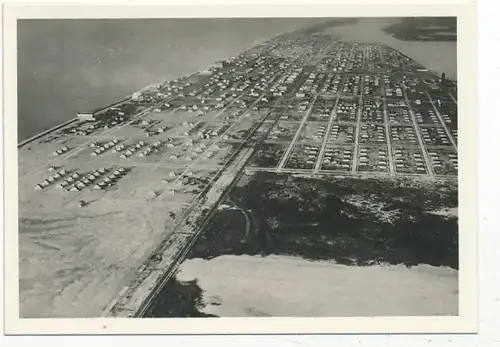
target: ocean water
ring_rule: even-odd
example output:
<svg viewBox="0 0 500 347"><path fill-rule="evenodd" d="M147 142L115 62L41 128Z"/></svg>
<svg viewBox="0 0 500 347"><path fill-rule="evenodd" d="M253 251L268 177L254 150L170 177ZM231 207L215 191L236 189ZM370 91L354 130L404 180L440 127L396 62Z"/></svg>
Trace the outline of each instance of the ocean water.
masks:
<svg viewBox="0 0 500 347"><path fill-rule="evenodd" d="M396 39L386 33L383 29L388 26L397 23L398 19L390 18L365 18L360 20L355 25L346 25L329 28L324 32L335 36L342 40L350 41L376 43L388 45L413 59L429 69L440 73L443 72L451 79L457 79L457 41L407 41Z"/></svg>
<svg viewBox="0 0 500 347"><path fill-rule="evenodd" d="M85 111L110 104L147 85L180 77L206 67L217 60L230 57L276 35L325 21L319 18L286 19L178 19L50 20L20 20L18 26L18 142L75 116L78 111ZM439 64L452 71L454 62L456 71L456 53L445 44L433 42L417 43L399 41L391 38L380 30L391 23L387 20L362 20L358 24L328 29L346 39L388 41L397 48L429 67L439 70Z"/></svg>

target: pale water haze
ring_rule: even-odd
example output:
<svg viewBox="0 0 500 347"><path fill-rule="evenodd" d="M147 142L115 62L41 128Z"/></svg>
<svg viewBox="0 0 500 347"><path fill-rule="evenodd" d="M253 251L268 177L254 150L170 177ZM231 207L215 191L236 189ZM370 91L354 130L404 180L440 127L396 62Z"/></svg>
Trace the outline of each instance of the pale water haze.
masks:
<svg viewBox="0 0 500 347"><path fill-rule="evenodd" d="M168 19L20 20L18 26L18 140L20 141L74 117L78 111L86 111L112 103L147 85L184 76L206 67L217 60L230 57L276 35L313 25L328 20L319 18L308 18L280 19L264 18L260 19ZM379 42L389 44L432 69L446 72L451 76L456 75L456 42L410 42L394 39L381 30L392 23L395 19L363 19L357 24L331 28L326 31L346 40Z"/></svg>

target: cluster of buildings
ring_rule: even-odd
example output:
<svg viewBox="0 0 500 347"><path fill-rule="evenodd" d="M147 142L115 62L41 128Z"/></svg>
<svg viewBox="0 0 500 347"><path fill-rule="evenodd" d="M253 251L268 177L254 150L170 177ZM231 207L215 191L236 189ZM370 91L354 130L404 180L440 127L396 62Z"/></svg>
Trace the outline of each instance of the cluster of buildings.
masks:
<svg viewBox="0 0 500 347"><path fill-rule="evenodd" d="M363 104L361 115L361 121L363 122L384 123L382 108L381 110L382 100L364 99Z"/></svg>
<svg viewBox="0 0 500 347"><path fill-rule="evenodd" d="M358 95L360 86L361 77L360 75L356 75L354 76L347 76L345 79L344 84L342 89L342 93L345 94Z"/></svg>
<svg viewBox="0 0 500 347"><path fill-rule="evenodd" d="M343 170L359 167L361 171L388 171L387 135L395 145L419 148L409 106L405 99L420 82L410 79L400 80L381 71L379 75L370 74L365 70L389 68L394 71L414 64L411 60L398 52L384 46L347 43L332 43L331 38L294 36L264 45L216 64L198 74L165 83L155 88L133 94L131 100L88 114L78 114L86 122L73 129L73 133L87 135L101 128L110 128L126 122L139 106L144 110L147 106L155 112L172 109L184 116L184 111L208 118L214 110L230 107L235 113L224 112L226 118L211 125L190 113L176 137L190 139L182 148L174 148L163 156L173 161L210 160L221 150L217 145L193 144L193 140L210 140L224 136L228 127L250 107L254 110L272 109L278 102L287 108L280 120L292 118L295 122L276 123L266 140L292 140L302 118L315 99L307 124L307 138L299 145L295 145L286 163L286 167L309 168L314 166L321 151L319 145L307 142L319 142L326 137L328 144L319 163L328 170ZM164 146L168 148L181 147L179 141L157 141L149 144L137 138L136 143L126 146L123 140L115 139L102 144L91 142L92 155L96 156L111 150L124 160L132 156L147 157ZM417 104L415 116L418 123L429 125L420 127L425 145L451 145L444 128L440 127L439 115L430 107L424 107L418 99L412 101ZM98 170L81 177L76 172L65 180L63 189L80 190L91 184L96 189L103 189L113 184L126 173L123 167L109 174ZM400 148L393 151L394 162L397 172L409 172L426 173L426 168L422 154ZM158 122L142 124L147 136L158 136L169 129ZM359 148L358 163L352 163L354 147L330 147L331 143L344 144L358 142L366 146ZM388 135L384 123L384 95L387 106L388 121L392 124ZM433 167L447 166L430 152ZM54 152L54 157L66 153L69 149L64 147ZM40 183L40 190L57 179L53 178ZM337 98L336 112L329 131L329 122ZM453 117L443 113L442 119L450 125ZM362 100L360 124L357 124L360 99ZM455 158L449 159L455 166ZM312 138L310 129L315 129ZM359 139L355 138L359 128ZM158 114L152 118L160 119ZM322 122L313 124L308 121ZM456 140L456 129L453 134Z"/></svg>
<svg viewBox="0 0 500 347"><path fill-rule="evenodd" d="M368 151L372 149L364 148L359 148L359 155L358 162L359 160L358 168L362 171L369 169L376 171L384 171L382 172L388 171L388 166L387 149L383 148L378 149L377 155L374 160L370 160Z"/></svg>
<svg viewBox="0 0 500 347"><path fill-rule="evenodd" d="M437 125L440 123L433 109L428 109L424 111L422 111L423 112L425 112L431 121L432 123ZM418 123L424 123L424 120L422 115L421 111L419 111L415 111L415 117Z"/></svg>
<svg viewBox="0 0 500 347"><path fill-rule="evenodd" d="M409 151L399 148L395 148L394 151L394 163L396 170L396 172L411 173L425 174L427 172L423 155L419 152L414 152L410 153Z"/></svg>
<svg viewBox="0 0 500 347"><path fill-rule="evenodd" d="M118 139L114 139L101 145L95 141L91 142L89 146L91 148L95 148L91 153L91 155L96 156L106 152L107 151L117 145L120 141ZM116 147L114 148L116 149L120 146Z"/></svg>
<svg viewBox="0 0 500 347"><path fill-rule="evenodd" d="M364 76L363 93L365 96L379 94L381 85L380 84L380 76L366 75Z"/></svg>
<svg viewBox="0 0 500 347"><path fill-rule="evenodd" d="M70 149L66 146L61 147L63 148L58 149L51 154L55 157L56 157L64 154L68 152L69 150Z"/></svg>
<svg viewBox="0 0 500 347"><path fill-rule="evenodd" d="M62 168L51 176L47 177L40 183L35 185L34 189L37 190L41 190L45 189L59 181L68 175L69 173L66 169Z"/></svg>
<svg viewBox="0 0 500 347"><path fill-rule="evenodd" d="M353 53L351 58L348 64L348 70L362 69L365 65L365 61L364 56L365 46L354 43L353 46Z"/></svg>
<svg viewBox="0 0 500 347"><path fill-rule="evenodd" d="M330 132L328 140L329 142L333 142L337 140L339 136L339 131L345 132L346 133L345 138L345 142L354 142L355 131L354 127L351 126L341 126L337 124L333 124Z"/></svg>
<svg viewBox="0 0 500 347"><path fill-rule="evenodd" d="M359 140L364 143L371 142L375 142L381 144L386 142L385 131L384 126L372 124L368 125L364 124L360 126Z"/></svg>
<svg viewBox="0 0 500 347"><path fill-rule="evenodd" d="M452 135L453 136L456 143L458 144L458 131L459 130L455 129L451 131Z"/></svg>
<svg viewBox="0 0 500 347"><path fill-rule="evenodd" d="M357 110L358 106L356 102L354 101L349 100L345 99L340 99L337 106L336 113L339 120L347 120L351 122L355 122L357 117Z"/></svg>
<svg viewBox="0 0 500 347"><path fill-rule="evenodd" d="M104 168L100 168L83 175L76 171L71 173L64 169L61 169L51 178L45 180L47 181L51 180L53 184L57 179L59 183L58 183L57 187L63 189L67 192L78 192L85 188L93 185L93 189L102 189L115 183L117 179L126 174L127 170L124 168L119 168L106 177L106 175L112 170ZM35 189L42 189L48 186L44 183L36 186Z"/></svg>
<svg viewBox="0 0 500 347"><path fill-rule="evenodd" d="M450 145L450 142L447 135L446 134L444 128L432 128L421 127L421 131L423 140L426 145L440 144L445 145ZM433 132L432 137L430 133L430 132L432 131Z"/></svg>
<svg viewBox="0 0 500 347"><path fill-rule="evenodd" d="M318 127L314 136L315 139L319 140L323 139L327 130L327 126L326 124Z"/></svg>
<svg viewBox="0 0 500 347"><path fill-rule="evenodd" d="M408 142L413 145L417 145L418 143L416 137L415 130L411 127L391 127L391 141L394 142Z"/></svg>
<svg viewBox="0 0 500 347"><path fill-rule="evenodd" d="M341 75L337 74L327 73L324 81L322 87L320 91L323 93L330 93L335 94L339 91L340 83L342 79Z"/></svg>
<svg viewBox="0 0 500 347"><path fill-rule="evenodd" d="M388 108L388 120L390 123L394 123L398 124L403 123L411 123L411 117L407 108L395 106Z"/></svg>
<svg viewBox="0 0 500 347"><path fill-rule="evenodd" d="M352 150L349 148L333 148L327 147L324 152L322 167L332 170L347 170L351 167L352 157Z"/></svg>
<svg viewBox="0 0 500 347"><path fill-rule="evenodd" d="M435 174L456 174L458 171L458 157L456 153L446 153L441 150L430 150L428 152L432 167Z"/></svg>
<svg viewBox="0 0 500 347"><path fill-rule="evenodd" d="M127 147L126 149L123 147L119 148L122 149L116 152L121 154L118 156L122 159L125 159L131 156L137 152L137 151L142 149L146 145L144 141L140 140L142 141L138 141L134 146L134 144Z"/></svg>
<svg viewBox="0 0 500 347"><path fill-rule="evenodd" d="M313 168L319 154L320 150L320 145L305 145L303 146L295 146L286 164L286 168L309 169Z"/></svg>

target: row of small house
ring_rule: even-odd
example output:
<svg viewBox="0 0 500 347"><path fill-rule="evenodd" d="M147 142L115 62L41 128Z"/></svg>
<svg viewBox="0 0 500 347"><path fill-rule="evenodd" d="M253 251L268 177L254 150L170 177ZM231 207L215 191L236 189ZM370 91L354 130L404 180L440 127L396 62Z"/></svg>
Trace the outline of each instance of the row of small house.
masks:
<svg viewBox="0 0 500 347"><path fill-rule="evenodd" d="M319 140L322 139L325 135L327 128L325 125L319 126L314 136L315 138Z"/></svg>
<svg viewBox="0 0 500 347"><path fill-rule="evenodd" d="M441 114L441 116L444 122L449 124L453 122L452 121L449 115L447 114Z"/></svg>
<svg viewBox="0 0 500 347"><path fill-rule="evenodd" d="M388 117L389 122L394 123L398 123L398 121L396 121L396 117L403 117L403 122L406 123L410 123L411 121L410 115L409 114L408 109L404 108L403 108L396 111L390 111Z"/></svg>
<svg viewBox="0 0 500 347"><path fill-rule="evenodd" d="M345 100L341 100L338 104L337 106L336 113L340 115L341 114L347 114L352 119L354 119L356 115L357 108L357 104L353 102Z"/></svg>
<svg viewBox="0 0 500 347"><path fill-rule="evenodd" d="M374 91L379 89L380 85L380 79L381 78L373 76L367 75L364 78L364 93L365 95L372 94Z"/></svg>
<svg viewBox="0 0 500 347"><path fill-rule="evenodd" d="M443 128L437 128L436 130L438 138L440 139L441 143L445 145L449 145L451 143L450 142ZM433 144L433 140L431 139L431 135L429 134L429 130L426 128L421 128L422 136L424 140L425 144Z"/></svg>
<svg viewBox="0 0 500 347"><path fill-rule="evenodd" d="M53 152L52 155L56 157L64 154L68 152L69 150L70 149L66 146L63 147Z"/></svg>
<svg viewBox="0 0 500 347"><path fill-rule="evenodd" d="M323 163L328 165L332 165L334 168L338 168L347 169L350 167L352 159L352 153L351 149L330 148L326 148L325 153L323 157Z"/></svg>
<svg viewBox="0 0 500 347"><path fill-rule="evenodd" d="M375 128L376 136L374 140L379 143L382 143L386 141L385 136L384 127L382 126L375 126ZM360 140L364 142L370 141L370 137L368 131L368 126L366 125L362 125L360 129Z"/></svg>
<svg viewBox="0 0 500 347"><path fill-rule="evenodd" d="M439 168L443 168L444 164L444 162L439 155L439 154L433 151L428 151L431 162L434 169ZM451 162L454 169L458 171L458 158L457 154L453 153L449 154L448 155L449 161Z"/></svg>
<svg viewBox="0 0 500 347"><path fill-rule="evenodd" d="M42 190L48 187L57 182L68 175L69 175L69 172L65 169L63 168L52 175L46 178L40 183L35 185L34 189L37 190ZM53 169L52 166L51 169Z"/></svg>
<svg viewBox="0 0 500 347"><path fill-rule="evenodd" d="M373 121L378 123L382 123L383 121L383 116L381 111L377 110L372 110L371 108L369 109L365 109L362 111L362 115L361 117L362 121L369 121L369 122ZM372 117L375 115L375 118Z"/></svg>
<svg viewBox="0 0 500 347"><path fill-rule="evenodd" d="M387 97L389 97L393 96L393 91L395 94L395 96L399 97L403 97L403 93L401 88L400 87L396 87L394 91L390 88L386 88L385 93Z"/></svg>
<svg viewBox="0 0 500 347"><path fill-rule="evenodd" d="M333 125L330 133L329 140L331 142L337 140L339 133L339 125ZM348 142L352 142L354 139L354 128L352 127L347 127L346 132L346 139Z"/></svg>
<svg viewBox="0 0 500 347"><path fill-rule="evenodd" d="M383 171L387 171L388 165L387 151L384 149L379 149L376 161L376 165L375 165L379 170ZM368 150L367 148L360 148L359 153L359 166L361 167L365 167L369 165Z"/></svg>
<svg viewBox="0 0 500 347"><path fill-rule="evenodd" d="M407 130L402 130L401 128L397 128L393 127L391 130L391 139L394 143L394 141L398 141L405 140L405 137L404 132L406 132L406 136L408 141L412 144L416 144L417 142L415 133L413 129L414 128L404 128Z"/></svg>
<svg viewBox="0 0 500 347"><path fill-rule="evenodd" d="M424 159L422 154L417 152L413 153L411 161L410 158L410 154L407 152L403 152L403 150L398 148L399 149L394 149L394 158L396 170L400 171L405 168L409 169L411 164L409 163L413 160L417 173L423 174L427 172Z"/></svg>
<svg viewBox="0 0 500 347"><path fill-rule="evenodd" d="M91 155L96 156L101 154L107 151L118 144L121 141L118 139L114 139L102 145L101 146L98 142L94 141L89 144L90 149L91 148L96 148L92 151Z"/></svg>
<svg viewBox="0 0 500 347"><path fill-rule="evenodd" d="M328 92L335 93L338 91L341 79L341 75L338 75L328 74L326 78L320 91L324 93Z"/></svg>
<svg viewBox="0 0 500 347"><path fill-rule="evenodd" d="M137 157L144 157L149 155L153 152L158 152L159 148L161 147L162 143L161 141L156 141L150 145L148 147L145 142L141 140L137 143L135 145L131 145L126 148L124 143L113 149L113 153L120 153L120 158L125 159L131 156L136 153Z"/></svg>
<svg viewBox="0 0 500 347"><path fill-rule="evenodd" d="M127 174L128 170L122 167L121 167L110 173L111 169L100 168L89 173L83 176L77 173L75 173L70 177L60 183L59 187L64 189L66 191L79 191L87 187L92 186L93 189L99 190L104 189L113 185L120 179ZM109 175L105 175L109 173Z"/></svg>
<svg viewBox="0 0 500 347"><path fill-rule="evenodd" d="M325 75L324 73L320 73L316 74L315 72L311 72L306 79L299 89L299 92L303 92L301 93L297 93L296 96L299 97L303 97L305 96L304 92L312 93L316 93L319 88L320 81L324 79Z"/></svg>
<svg viewBox="0 0 500 347"><path fill-rule="evenodd" d="M439 121L436 115L433 110L427 110L428 115L431 119L434 124L439 124ZM423 117L421 113L422 112L415 112L415 116L418 123L423 123L424 121Z"/></svg>
<svg viewBox="0 0 500 347"><path fill-rule="evenodd" d="M293 156L289 159L290 163L299 163L299 159L305 162L305 164L310 165L314 164L318 155L320 150L318 145L308 145L304 147L304 152L305 158L301 156L300 152L296 151L292 152Z"/></svg>
<svg viewBox="0 0 500 347"><path fill-rule="evenodd" d="M357 76L350 76L345 80L342 91L344 93L349 93L354 95L358 95L359 91L359 84L361 79L359 75Z"/></svg>

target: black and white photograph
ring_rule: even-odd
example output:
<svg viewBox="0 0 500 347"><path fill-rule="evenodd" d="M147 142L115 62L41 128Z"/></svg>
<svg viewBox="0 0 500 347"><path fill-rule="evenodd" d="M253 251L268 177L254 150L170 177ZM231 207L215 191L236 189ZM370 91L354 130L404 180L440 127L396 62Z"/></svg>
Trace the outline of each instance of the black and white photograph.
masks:
<svg viewBox="0 0 500 347"><path fill-rule="evenodd" d="M458 16L350 16L238 18L21 18L16 20L17 183L17 225L16 236L18 319L63 318L200 318L201 322L224 318L459 317L461 313L462 241L458 231L462 216L462 185L463 149L458 147L463 131L459 108L463 78L458 84L457 49L459 41Z"/></svg>

